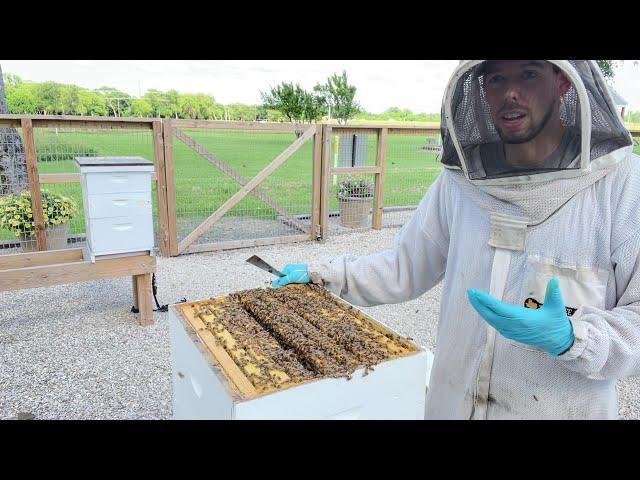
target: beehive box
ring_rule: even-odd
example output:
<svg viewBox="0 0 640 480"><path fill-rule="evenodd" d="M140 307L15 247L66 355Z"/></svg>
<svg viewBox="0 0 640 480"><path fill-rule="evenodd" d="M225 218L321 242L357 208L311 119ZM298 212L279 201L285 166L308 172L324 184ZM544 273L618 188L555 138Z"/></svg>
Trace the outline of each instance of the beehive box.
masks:
<svg viewBox="0 0 640 480"><path fill-rule="evenodd" d="M278 289L255 289L203 300L172 305L170 310L171 350L174 390L173 418L181 419L423 419L428 355L423 349L322 288L314 285L289 285Z"/></svg>

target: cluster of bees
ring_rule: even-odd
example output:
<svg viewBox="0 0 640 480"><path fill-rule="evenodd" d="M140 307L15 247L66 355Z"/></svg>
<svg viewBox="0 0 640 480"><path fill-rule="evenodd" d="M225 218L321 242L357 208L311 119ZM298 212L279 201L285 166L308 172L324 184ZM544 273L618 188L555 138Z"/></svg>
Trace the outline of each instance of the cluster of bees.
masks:
<svg viewBox="0 0 640 480"><path fill-rule="evenodd" d="M240 291L225 297L220 297L196 304L196 313L260 393L269 391L321 377L350 378L355 370L364 366L365 374L381 361L411 352L415 348L405 340L368 321L359 311L338 301L325 289L316 285L293 284L277 289L253 289Z"/></svg>

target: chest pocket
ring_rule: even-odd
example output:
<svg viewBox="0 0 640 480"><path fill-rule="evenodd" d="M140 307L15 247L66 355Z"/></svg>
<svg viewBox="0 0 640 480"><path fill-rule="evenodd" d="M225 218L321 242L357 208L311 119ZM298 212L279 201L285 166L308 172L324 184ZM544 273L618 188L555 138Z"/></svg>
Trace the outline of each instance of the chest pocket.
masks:
<svg viewBox="0 0 640 480"><path fill-rule="evenodd" d="M555 260L536 255L530 255L528 258L523 285L522 306L533 308L539 308L543 303L547 285L551 278L555 277L559 280L560 290L566 306L568 315L572 316L579 307L587 305L601 309L605 309L606 290L609 272L605 270L565 264L561 264Z"/></svg>
<svg viewBox="0 0 640 480"><path fill-rule="evenodd" d="M551 278L557 277L567 313L570 318L581 306L591 306L601 309L605 309L606 290L609 276L609 271L599 269L559 263L555 260L536 255L529 255L527 261L522 289L518 305L530 308L539 308L543 305L547 285ZM543 352L536 347L509 341L511 345L529 350Z"/></svg>

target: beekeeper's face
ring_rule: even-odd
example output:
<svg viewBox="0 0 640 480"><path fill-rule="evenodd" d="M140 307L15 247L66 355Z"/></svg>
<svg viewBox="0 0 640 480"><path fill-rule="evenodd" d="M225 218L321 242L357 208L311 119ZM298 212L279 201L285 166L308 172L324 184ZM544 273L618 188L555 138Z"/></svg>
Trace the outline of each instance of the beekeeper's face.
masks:
<svg viewBox="0 0 640 480"><path fill-rule="evenodd" d="M487 101L490 107L493 122L503 142L517 144L531 141L542 132L554 115L559 117L559 106L560 98L571 86L570 81L550 63L537 60L501 60L486 62L483 71L483 85Z"/></svg>

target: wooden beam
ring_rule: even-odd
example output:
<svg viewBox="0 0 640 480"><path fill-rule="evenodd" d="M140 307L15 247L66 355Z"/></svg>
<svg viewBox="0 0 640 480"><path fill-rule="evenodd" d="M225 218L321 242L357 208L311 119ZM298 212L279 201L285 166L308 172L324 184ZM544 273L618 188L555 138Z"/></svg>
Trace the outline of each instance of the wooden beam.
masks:
<svg viewBox="0 0 640 480"><path fill-rule="evenodd" d="M43 215L41 194L37 164L32 122L30 118L22 118L21 125L23 138L25 159L26 163L33 216L37 247L39 251L43 251L47 249Z"/></svg>
<svg viewBox="0 0 640 480"><path fill-rule="evenodd" d="M362 166L358 167L329 167L329 175L346 175L360 173L373 173L378 174L382 172L381 167L377 166Z"/></svg>
<svg viewBox="0 0 640 480"><path fill-rule="evenodd" d="M0 128L20 128L22 120L28 119L31 120L34 127L41 128L69 127L74 128L104 128L151 129L153 121L160 119L151 118L112 117L98 116L82 116L60 115L10 115L5 114L0 116Z"/></svg>
<svg viewBox="0 0 640 480"><path fill-rule="evenodd" d="M61 173L43 174L39 174L39 179L40 183L54 184L63 183L79 183L81 180L81 174L77 173ZM151 172L151 178L153 181L157 180L157 172Z"/></svg>
<svg viewBox="0 0 640 480"><path fill-rule="evenodd" d="M80 129L112 129L143 130L147 130L151 129L151 123L144 121L107 121L89 121L85 118L76 120L48 119L33 118L33 124L35 128L57 128Z"/></svg>
<svg viewBox="0 0 640 480"><path fill-rule="evenodd" d="M158 203L158 225L159 245L162 255L166 257L170 257L170 249L168 213L167 187L165 167L164 149L163 142L163 125L159 120L153 123L153 143Z"/></svg>
<svg viewBox="0 0 640 480"><path fill-rule="evenodd" d="M335 134L347 134L352 133L360 135L361 134L377 134L379 127L369 125L365 126L344 125L344 126L333 125L331 127Z"/></svg>
<svg viewBox="0 0 640 480"><path fill-rule="evenodd" d="M57 173L53 174L39 174L39 179L40 183L56 184L59 183L79 183L81 180L81 175L78 173Z"/></svg>
<svg viewBox="0 0 640 480"><path fill-rule="evenodd" d="M439 136L441 135L441 131L439 126L436 128L428 127L400 127L388 128L388 133L391 134L417 135L423 135L430 136L434 135Z"/></svg>
<svg viewBox="0 0 640 480"><path fill-rule="evenodd" d="M12 255L0 255L0 270L32 267L81 261L83 260L83 252L82 248L75 248L71 249L53 250L39 252L14 254Z"/></svg>
<svg viewBox="0 0 640 480"><path fill-rule="evenodd" d="M201 244L191 245L186 248L183 253L187 254L225 250L252 247L301 242L309 241L309 235L289 235L291 236L271 237L258 239L254 239L230 241L224 241Z"/></svg>
<svg viewBox="0 0 640 480"><path fill-rule="evenodd" d="M176 196L174 172L173 151L173 128L172 121L167 120L163 122L164 166L165 164L165 177L167 192L166 196L169 238L169 252L170 256L174 256L178 255L177 223L176 210Z"/></svg>
<svg viewBox="0 0 640 480"><path fill-rule="evenodd" d="M320 214L321 210L321 196L322 174L322 152L323 140L322 136L323 130L321 125L317 125L314 140L313 163L312 205L311 226L311 240L319 240L321 236Z"/></svg>
<svg viewBox="0 0 640 480"><path fill-rule="evenodd" d="M197 303L186 303L177 305L182 315L187 321L190 326L195 332L200 340L204 343L208 350L222 368L232 384L241 394L245 398L250 398L255 397L258 393L254 386L222 346L218 342L215 337L206 327L203 321L194 314L194 308L197 308Z"/></svg>
<svg viewBox="0 0 640 480"><path fill-rule="evenodd" d="M332 147L332 126L324 126L323 138L322 161L321 199L320 226L321 224L321 236L324 241L329 237L329 201L328 197L329 193L329 181L330 159Z"/></svg>
<svg viewBox="0 0 640 480"><path fill-rule="evenodd" d="M138 288L138 281L137 283L138 275L134 275L130 278L132 278L132 288L133 302L133 306L134 308L139 310Z"/></svg>
<svg viewBox="0 0 640 480"><path fill-rule="evenodd" d="M307 141L315 133L315 127L311 127L295 141L250 181L231 197L210 216L200 224L197 228L181 241L178 247L178 252L182 252L212 225L252 191L255 187L265 179Z"/></svg>
<svg viewBox="0 0 640 480"><path fill-rule="evenodd" d="M297 130L309 128L309 125L303 125L291 123L259 122L229 121L201 120L171 120L175 127L183 129L188 128L221 129L246 130L253 131L272 131L293 132Z"/></svg>
<svg viewBox="0 0 640 480"><path fill-rule="evenodd" d="M234 180L244 186L250 181L233 170L233 169L207 150L194 139L186 134L178 128L175 128L175 135L184 143L211 163L217 167ZM254 188L250 193L285 217L297 228L301 231L306 233L310 233L304 225L288 212L274 200L270 198L267 194L258 188Z"/></svg>
<svg viewBox="0 0 640 480"><path fill-rule="evenodd" d="M381 229L382 227L384 200L384 180L385 176L384 171L386 161L387 149L387 144L388 128L383 128L378 132L376 162L376 166L380 168L380 172L376 173L375 177L372 222L372 228L377 229Z"/></svg>
<svg viewBox="0 0 640 480"><path fill-rule="evenodd" d="M142 326L153 324L153 310L151 301L152 291L151 276L150 272L145 274L137 275L136 280L137 298L139 313L139 321Z"/></svg>
<svg viewBox="0 0 640 480"><path fill-rule="evenodd" d="M148 255L133 256L105 259L97 259L95 263L88 261L83 261L75 263L65 263L3 270L0 276L0 291L39 287L116 277L138 275L154 272L156 263L155 257Z"/></svg>

